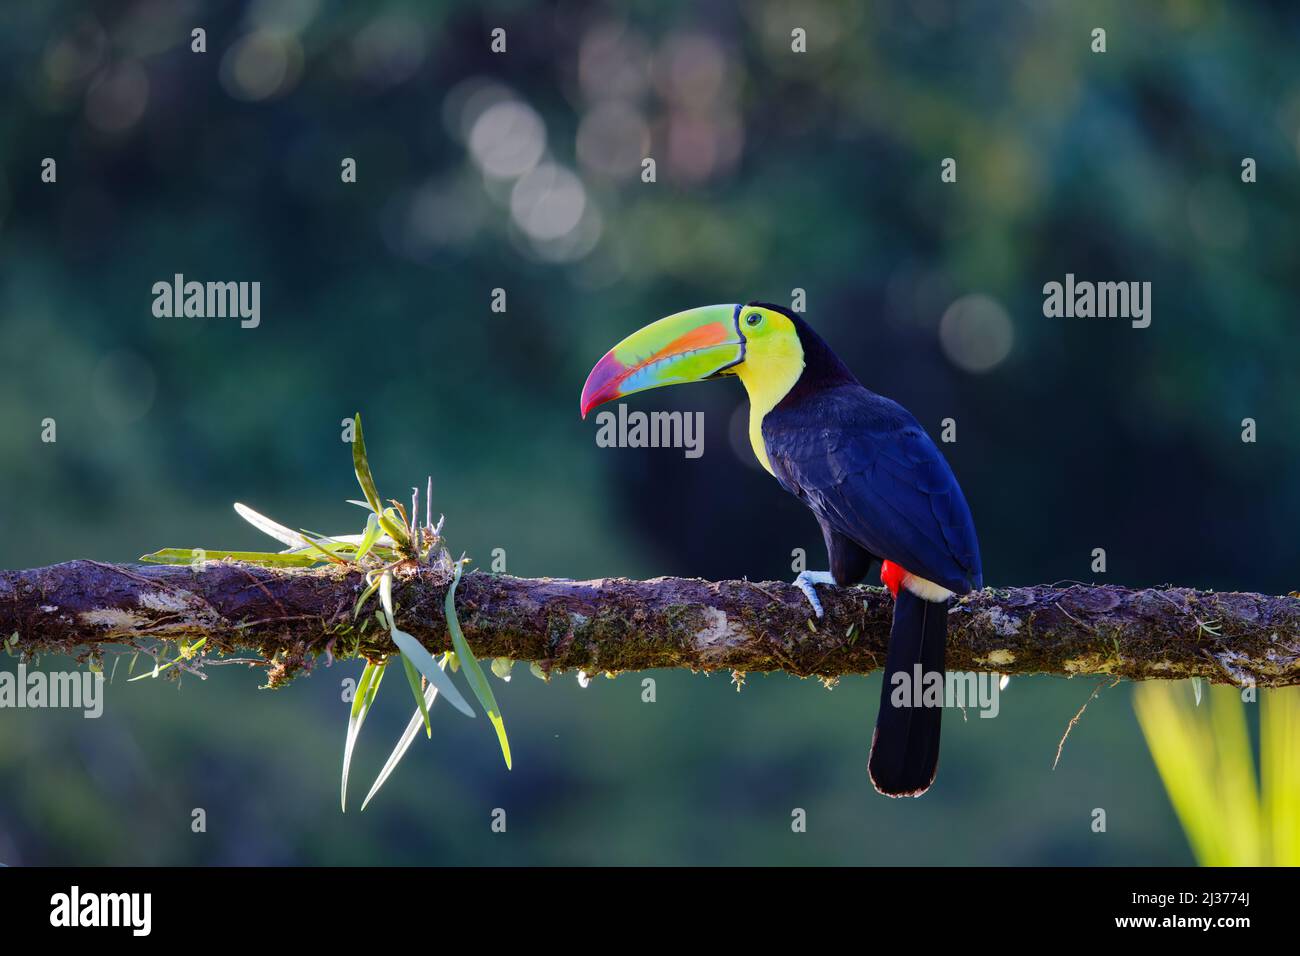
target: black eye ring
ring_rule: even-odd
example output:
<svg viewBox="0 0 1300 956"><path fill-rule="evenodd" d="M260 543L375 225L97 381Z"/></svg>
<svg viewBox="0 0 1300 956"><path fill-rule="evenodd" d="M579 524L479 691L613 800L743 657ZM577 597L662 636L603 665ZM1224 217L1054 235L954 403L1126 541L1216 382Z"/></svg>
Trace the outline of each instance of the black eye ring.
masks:
<svg viewBox="0 0 1300 956"><path fill-rule="evenodd" d="M757 312L751 312L746 317L746 324L751 327L754 327L760 324L762 320L762 315Z"/></svg>

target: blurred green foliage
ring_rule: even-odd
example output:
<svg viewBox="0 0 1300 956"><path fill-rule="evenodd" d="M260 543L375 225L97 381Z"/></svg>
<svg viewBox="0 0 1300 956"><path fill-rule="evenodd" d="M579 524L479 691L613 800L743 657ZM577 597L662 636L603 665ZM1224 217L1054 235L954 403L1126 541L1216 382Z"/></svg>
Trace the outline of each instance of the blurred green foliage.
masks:
<svg viewBox="0 0 1300 956"><path fill-rule="evenodd" d="M908 3L526 4L263 0L218 4L87 3L5 4L0 22L0 567L32 566L80 556L121 562L163 546L262 547L231 501L328 531L354 521L341 422L361 408L380 484L400 488L432 473L450 544L485 565L500 547L512 574L789 578L792 548L824 560L813 520L754 465L743 436L743 396L723 383L651 394L635 404L706 411L705 452L598 449L576 403L589 366L626 332L681 307L807 292L808 316L868 386L905 403L934 435L946 416L959 423L947 453L973 507L990 584L1089 578L1092 548L1107 548L1109 581L1285 592L1298 584L1300 411L1295 383L1300 104L1297 10L1285 3ZM879 678L847 679L829 694L814 682L752 675L739 695L725 677L657 672L657 704L641 704L639 674L578 688L571 675L545 686L522 671L499 694L512 719L513 773L472 723L445 713L363 815L339 816L336 785L346 709L339 683L361 667L335 665L272 695L255 672L219 667L208 681L113 683L101 720L56 711L0 713L0 861L11 863L1190 863L1122 686L1094 700L1051 771L1059 734L1095 685L1050 678L1013 680L997 720L948 718L940 784L920 802L878 799L864 773ZM1065 276L1153 282L1153 324L1043 318L1041 286ZM262 323L153 317L151 286L178 273L194 279L262 282ZM986 296L1012 333L1004 357L981 375L964 370L940 320L964 295ZM398 693L371 714L367 735L395 740L410 710ZM384 748L362 749L354 772L373 780ZM958 158L958 183L940 183L940 161ZM808 30L808 53L790 53L791 28ZM491 28L507 29L508 53L489 51ZM1258 419L1259 442L1240 442L1242 418ZM808 833L790 833L792 808L808 810ZM58 183L40 182L42 158L57 158ZM1107 53L1090 52L1090 30L1108 29ZM190 832L192 808L207 809L208 833ZM357 183L340 182L342 157L357 159ZM508 834L489 831L495 807L508 810ZM1240 182L1245 156L1258 161L1259 182ZM656 158L657 182L641 182L642 157ZM189 51L196 26L207 29L207 53ZM1090 831L1095 807L1107 809L1108 832ZM494 288L508 291L507 312L490 311ZM40 441L45 418L57 422L57 443ZM390 360L368 365L377 340Z"/></svg>
<svg viewBox="0 0 1300 956"><path fill-rule="evenodd" d="M1291 686L1264 692L1260 709L1260 775L1256 776L1253 746L1247 723L1247 702L1235 687L1213 687L1203 708L1199 691L1194 698L1173 682L1146 682L1135 689L1134 700L1137 715L1159 772L1198 860L1204 866L1296 866L1300 861L1300 691Z"/></svg>

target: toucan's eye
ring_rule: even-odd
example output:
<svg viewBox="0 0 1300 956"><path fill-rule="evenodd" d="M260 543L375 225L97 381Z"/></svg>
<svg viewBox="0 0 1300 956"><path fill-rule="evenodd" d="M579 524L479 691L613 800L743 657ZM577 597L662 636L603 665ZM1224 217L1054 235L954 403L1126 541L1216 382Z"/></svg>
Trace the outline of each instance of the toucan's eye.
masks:
<svg viewBox="0 0 1300 956"><path fill-rule="evenodd" d="M761 313L755 312L751 312L746 316L745 321L748 326L755 327L762 323L762 317Z"/></svg>

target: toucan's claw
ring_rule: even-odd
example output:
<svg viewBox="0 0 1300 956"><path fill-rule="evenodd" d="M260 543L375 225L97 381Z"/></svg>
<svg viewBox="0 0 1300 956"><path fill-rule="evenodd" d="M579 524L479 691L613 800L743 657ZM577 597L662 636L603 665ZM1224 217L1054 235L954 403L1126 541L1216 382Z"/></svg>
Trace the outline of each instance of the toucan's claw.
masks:
<svg viewBox="0 0 1300 956"><path fill-rule="evenodd" d="M811 605L817 618L822 618L824 614L822 605L816 594L814 584L835 584L834 575L830 571L816 572L804 570L794 579L793 584L801 590L807 598Z"/></svg>

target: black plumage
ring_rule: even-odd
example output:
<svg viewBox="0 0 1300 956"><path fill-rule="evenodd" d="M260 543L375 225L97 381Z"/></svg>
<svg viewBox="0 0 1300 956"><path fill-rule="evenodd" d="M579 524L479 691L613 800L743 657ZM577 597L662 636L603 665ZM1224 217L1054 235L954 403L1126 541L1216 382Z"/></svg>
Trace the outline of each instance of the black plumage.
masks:
<svg viewBox="0 0 1300 956"><path fill-rule="evenodd" d="M820 522L828 542L851 543L879 559L888 559L919 576L961 595L981 586L982 575L973 521L961 491L944 457L912 416L898 404L854 382L841 384L794 399L794 390L763 418L762 433L774 474L782 486L805 502ZM842 580L836 572L837 583L850 584L861 578ZM838 547L830 548L833 562Z"/></svg>
<svg viewBox="0 0 1300 956"><path fill-rule="evenodd" d="M890 698L897 691L892 682L894 673L912 673L918 663L923 674L943 674L945 670L947 604L924 600L901 588L897 596L876 724L869 759L869 775L879 792L892 796L915 796L925 792L933 782L937 769L942 718L942 707L894 706Z"/></svg>

